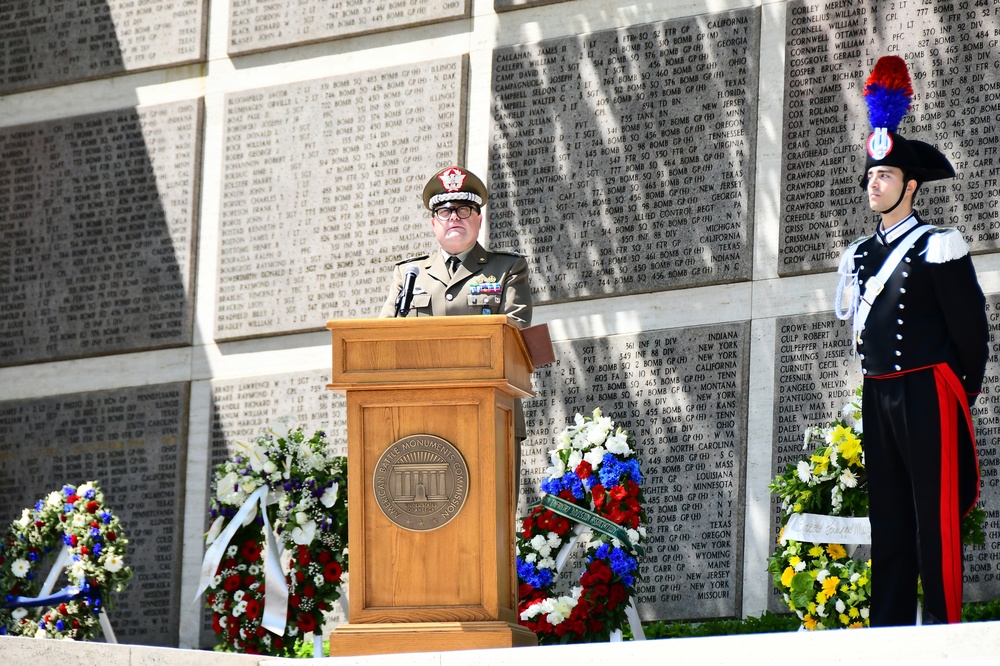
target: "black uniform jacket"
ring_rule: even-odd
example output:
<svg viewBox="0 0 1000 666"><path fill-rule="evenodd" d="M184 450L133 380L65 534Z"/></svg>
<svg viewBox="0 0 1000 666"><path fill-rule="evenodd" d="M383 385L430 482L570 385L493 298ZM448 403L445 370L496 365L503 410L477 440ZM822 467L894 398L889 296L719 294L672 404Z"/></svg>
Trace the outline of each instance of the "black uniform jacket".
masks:
<svg viewBox="0 0 1000 666"><path fill-rule="evenodd" d="M918 239L885 282L885 288L875 299L860 338L858 349L864 375L873 377L920 368L946 362L961 380L966 393L974 395L980 392L988 355L989 331L984 298L966 245L959 231L953 228L935 227ZM915 214L883 234L878 233L852 245L854 269L858 272L860 294L864 294L867 281L877 273L892 250L915 227L922 223Z"/></svg>

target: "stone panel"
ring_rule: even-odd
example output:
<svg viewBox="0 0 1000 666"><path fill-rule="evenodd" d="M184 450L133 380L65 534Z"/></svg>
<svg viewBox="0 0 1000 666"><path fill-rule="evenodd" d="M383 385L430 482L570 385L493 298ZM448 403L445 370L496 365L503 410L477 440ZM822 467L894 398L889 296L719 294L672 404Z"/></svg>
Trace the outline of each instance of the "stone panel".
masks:
<svg viewBox="0 0 1000 666"><path fill-rule="evenodd" d="M420 194L427 179L441 167L458 161L463 152L466 65L463 58L453 58L226 95L221 233L215 338L222 339L321 329L331 317L375 317L386 296L394 263L436 247Z"/></svg>
<svg viewBox="0 0 1000 666"><path fill-rule="evenodd" d="M995 35L1000 28L1000 4L992 0L975 3L921 3L905 9L890 0L827 0L823 2L792 0L787 4L782 174L779 273L786 275L834 270L843 249L860 235L872 233L874 224L859 182L866 160L865 142L870 131L862 90L877 58L887 54L903 56L909 66L915 92L912 109L898 130L905 138L922 140L938 147L954 164L958 178L922 185L914 206L927 222L958 226L974 251L992 251L1000 246L1000 183L994 173L1000 158L992 129L1000 119L996 91L1000 89L1000 71L995 66Z"/></svg>
<svg viewBox="0 0 1000 666"><path fill-rule="evenodd" d="M191 343L193 309L190 302L199 174L201 101L191 100L169 104L126 109L3 128L0 135L0 282L6 286L0 296L0 365L176 346Z"/></svg>
<svg viewBox="0 0 1000 666"><path fill-rule="evenodd" d="M493 57L493 109L489 186L492 198L488 212L491 247L527 254L533 274L552 278L532 283L535 303L747 280L751 276L751 263L760 12L756 8L648 24L497 49Z"/></svg>
<svg viewBox="0 0 1000 666"><path fill-rule="evenodd" d="M203 0L160 0L155 3L139 0L67 0L59 2L41 2L37 0L9 0L0 4L0 94L141 70L200 61L204 59L204 28L207 5Z"/></svg>
<svg viewBox="0 0 1000 666"><path fill-rule="evenodd" d="M10 522L19 516L22 509L67 484L77 485L94 479L104 491L107 507L119 517L130 544L126 562L135 574L109 617L119 642L169 646L177 644L180 609L180 562L185 481L189 387L185 382L116 390L81 393L0 403L0 480L4 489L0 513Z"/></svg>
<svg viewBox="0 0 1000 666"><path fill-rule="evenodd" d="M229 55L235 55L327 39L345 37L467 17L470 13L471 0L330 0L301 0L295 3L271 0L234 0L229 7Z"/></svg>
<svg viewBox="0 0 1000 666"><path fill-rule="evenodd" d="M650 523L647 556L640 569L642 580L636 605L643 620L733 617L741 614L743 531L743 494L746 443L749 324L735 323L555 343L556 362L535 372L536 397L524 403L529 436L522 449L522 481L519 516L540 499L539 485L545 477L554 438L577 413L589 414L596 406L633 434L644 477L643 490Z"/></svg>

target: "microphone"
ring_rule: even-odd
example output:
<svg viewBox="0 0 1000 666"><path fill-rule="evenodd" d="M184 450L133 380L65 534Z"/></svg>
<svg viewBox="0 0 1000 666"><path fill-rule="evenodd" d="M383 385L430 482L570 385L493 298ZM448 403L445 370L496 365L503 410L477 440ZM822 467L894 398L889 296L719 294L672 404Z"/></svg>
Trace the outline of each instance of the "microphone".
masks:
<svg viewBox="0 0 1000 666"><path fill-rule="evenodd" d="M405 317L407 316L411 306L416 277L419 272L419 266L411 265L406 270L402 287L396 302L396 317L400 316Z"/></svg>

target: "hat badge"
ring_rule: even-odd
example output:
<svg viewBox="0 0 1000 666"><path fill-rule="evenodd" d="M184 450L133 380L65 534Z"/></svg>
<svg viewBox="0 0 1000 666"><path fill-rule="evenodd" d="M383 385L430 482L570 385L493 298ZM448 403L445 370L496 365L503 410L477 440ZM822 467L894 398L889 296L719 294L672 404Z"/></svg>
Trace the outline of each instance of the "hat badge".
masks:
<svg viewBox="0 0 1000 666"><path fill-rule="evenodd" d="M461 190L463 183L466 178L466 174L458 168L452 168L447 170L438 176L445 190L449 192L453 192Z"/></svg>
<svg viewBox="0 0 1000 666"><path fill-rule="evenodd" d="M875 160L883 160L891 151L893 146L893 142L887 128L881 127L875 129L870 136L867 143L868 154Z"/></svg>

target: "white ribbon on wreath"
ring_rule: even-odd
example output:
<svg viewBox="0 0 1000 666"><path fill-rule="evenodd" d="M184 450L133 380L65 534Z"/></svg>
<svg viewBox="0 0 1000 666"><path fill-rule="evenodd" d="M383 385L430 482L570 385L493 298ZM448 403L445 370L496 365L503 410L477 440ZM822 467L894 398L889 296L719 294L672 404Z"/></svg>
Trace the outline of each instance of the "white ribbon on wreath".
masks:
<svg viewBox="0 0 1000 666"><path fill-rule="evenodd" d="M265 584L264 607L260 624L267 630L279 636L284 635L287 621L288 591L285 575L280 562L280 550L278 542L272 530L266 510L268 488L265 484L253 492L206 551L199 582L195 597L196 603L208 587L216 573L231 539L258 502L263 520L263 533L265 538L264 557L264 580Z"/></svg>

